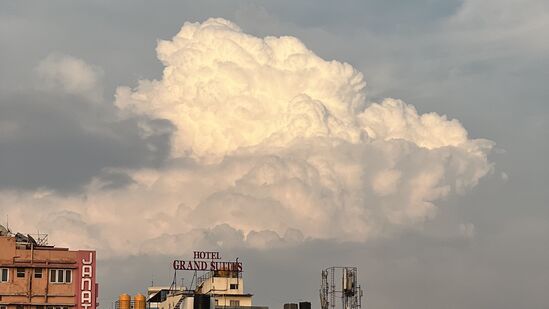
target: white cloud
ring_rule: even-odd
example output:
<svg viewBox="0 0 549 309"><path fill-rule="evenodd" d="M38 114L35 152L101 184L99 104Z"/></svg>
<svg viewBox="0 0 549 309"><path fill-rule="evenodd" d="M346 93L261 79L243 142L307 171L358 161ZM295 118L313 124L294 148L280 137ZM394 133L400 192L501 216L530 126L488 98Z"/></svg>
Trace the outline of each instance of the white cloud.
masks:
<svg viewBox="0 0 549 309"><path fill-rule="evenodd" d="M102 96L102 89L100 84L100 80L103 74L102 70L95 66L91 65L80 59L68 55L56 54L50 54L39 63L35 68L35 73L38 78L38 87L45 90L60 91L64 93L81 96L95 102L100 101Z"/></svg>
<svg viewBox="0 0 549 309"><path fill-rule="evenodd" d="M296 138L323 136L332 136L355 142L360 140L360 131L354 123L354 113L364 102L364 82L361 74L348 64L321 59L294 37L274 37L258 38L243 33L234 23L221 19L211 19L201 24L188 22L171 41L161 41L157 48L158 57L165 65L163 80L159 81L141 81L136 92L124 87L118 89L116 104L120 107L171 120L179 128L174 141L174 156L188 154L199 159L218 159L224 155L249 147L260 146L285 146Z"/></svg>
<svg viewBox="0 0 549 309"><path fill-rule="evenodd" d="M173 165L165 169L129 171L135 182L128 187L104 192L98 182L91 182L84 199L48 195L35 197L6 193L0 196L0 204L17 204L21 218L25 212L34 209L37 214L33 220L20 220L29 226L37 225L54 230L53 224L65 216L62 211L72 211L104 254L121 255L156 251L182 250L176 244L207 246L250 246L260 248L291 245L308 238L365 241L403 227L419 224L436 215L437 201L475 186L492 169L487 157L493 144L486 140L469 138L467 132L459 122L434 113L419 115L414 107L398 100L386 99L379 103L366 102L363 75L347 63L322 60L295 37L256 37L243 33L239 27L223 19L210 19L202 23L186 23L172 41L161 41L156 51L165 68L162 80L140 81L138 88L119 87L115 104L124 112L171 120L177 130L173 138ZM181 158L194 160L193 164L177 165ZM82 82L77 88L86 88L90 83ZM53 210L53 217L44 215ZM34 205L48 205L37 209Z"/></svg>

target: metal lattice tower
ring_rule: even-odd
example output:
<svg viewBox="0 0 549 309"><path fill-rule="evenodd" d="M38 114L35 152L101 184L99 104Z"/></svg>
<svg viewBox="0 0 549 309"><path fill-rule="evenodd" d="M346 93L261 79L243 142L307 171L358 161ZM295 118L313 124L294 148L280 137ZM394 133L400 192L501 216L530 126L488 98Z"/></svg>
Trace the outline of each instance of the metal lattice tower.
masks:
<svg viewBox="0 0 549 309"><path fill-rule="evenodd" d="M341 298L341 309L361 309L361 301L363 294L361 287L358 283L357 268L355 267L330 267L323 270L321 274L320 303L322 309L336 309L336 299ZM341 284L336 284L336 277L341 277Z"/></svg>

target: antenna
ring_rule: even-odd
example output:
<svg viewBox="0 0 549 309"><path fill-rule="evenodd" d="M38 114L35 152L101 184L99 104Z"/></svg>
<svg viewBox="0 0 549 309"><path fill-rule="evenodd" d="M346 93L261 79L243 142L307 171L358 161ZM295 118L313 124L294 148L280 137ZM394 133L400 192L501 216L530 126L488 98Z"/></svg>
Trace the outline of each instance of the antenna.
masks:
<svg viewBox="0 0 549 309"><path fill-rule="evenodd" d="M322 309L336 309L336 298L341 299L341 309L360 309L363 292L358 282L357 269L356 267L330 267L323 270L321 274L320 302ZM336 276L341 276L340 284L337 283Z"/></svg>

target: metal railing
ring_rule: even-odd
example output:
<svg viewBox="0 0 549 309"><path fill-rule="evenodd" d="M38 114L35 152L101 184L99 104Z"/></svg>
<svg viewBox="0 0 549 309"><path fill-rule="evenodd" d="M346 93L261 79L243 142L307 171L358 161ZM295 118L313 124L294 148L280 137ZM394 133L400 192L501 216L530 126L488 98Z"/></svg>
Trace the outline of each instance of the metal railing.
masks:
<svg viewBox="0 0 549 309"><path fill-rule="evenodd" d="M242 272L238 271L233 271L220 270L216 271L210 271L201 276L197 278L197 286L200 286L203 282L212 278L218 277L223 278L242 278Z"/></svg>
<svg viewBox="0 0 549 309"><path fill-rule="evenodd" d="M217 306L216 304L215 309L269 309L269 307L265 306Z"/></svg>

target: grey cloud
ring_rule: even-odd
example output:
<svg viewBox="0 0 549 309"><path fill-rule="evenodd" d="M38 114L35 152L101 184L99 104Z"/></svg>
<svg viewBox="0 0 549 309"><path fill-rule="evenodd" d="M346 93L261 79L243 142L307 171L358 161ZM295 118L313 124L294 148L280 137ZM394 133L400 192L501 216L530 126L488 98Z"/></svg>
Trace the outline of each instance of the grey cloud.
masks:
<svg viewBox="0 0 549 309"><path fill-rule="evenodd" d="M296 229L287 229L283 235L279 235L276 231L269 230L253 231L245 235L243 231L232 227L227 224L220 224L209 228L195 228L185 233L166 233L154 238L144 240L139 250L140 255L164 256L170 254L175 256L183 252L192 252L193 248L199 248L202 250L227 250L231 251L246 250L253 248L269 249L274 248L294 248L303 244L305 239L301 231Z"/></svg>
<svg viewBox="0 0 549 309"><path fill-rule="evenodd" d="M2 96L0 103L0 122L10 126L10 132L0 137L0 188L33 190L39 188L51 189L67 193L77 191L94 177L104 175L104 169L113 168L127 168L160 167L168 156L170 148L170 138L172 127L168 121L144 119L136 119L116 120L112 110L108 113L105 109L76 96L54 94L29 90L27 92ZM146 137L140 136L139 121L146 121L153 129L153 134ZM120 178L117 183L121 185Z"/></svg>
<svg viewBox="0 0 549 309"><path fill-rule="evenodd" d="M103 171L98 177L102 184L101 188L104 190L113 190L120 189L136 182L126 173L117 171Z"/></svg>
<svg viewBox="0 0 549 309"><path fill-rule="evenodd" d="M353 31L356 35L356 29L365 28L377 33L395 33L423 30L428 26L436 25L441 20L456 13L461 6L462 0L441 1L419 0L410 1L382 0L364 1L347 0L338 2L328 1L301 1L297 3L289 1L266 2L261 4L270 12L284 21L292 23L301 28L307 28L316 27L326 29L330 31L344 32Z"/></svg>

